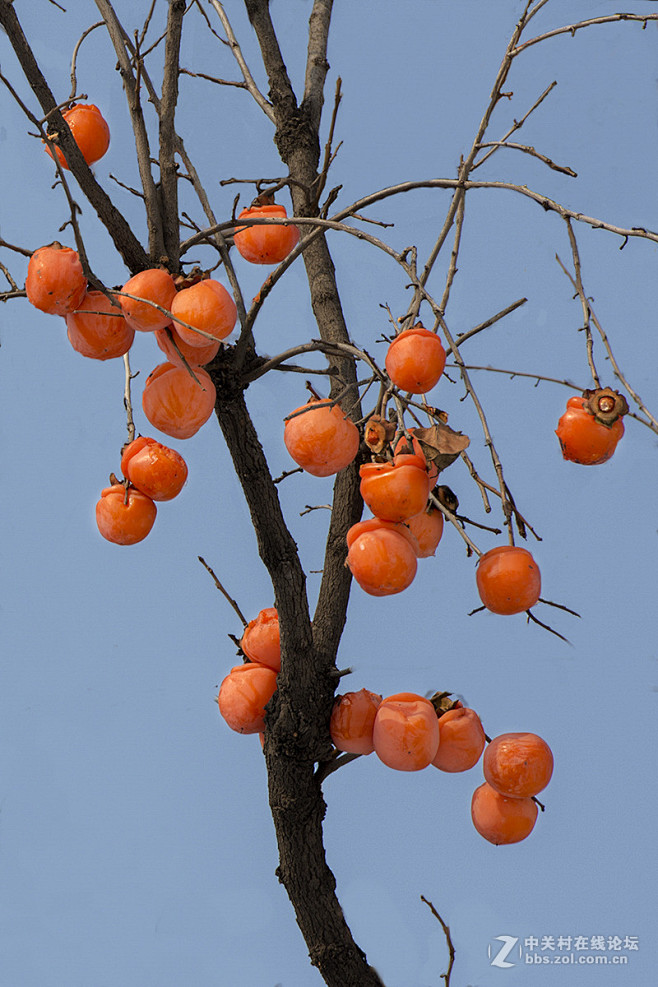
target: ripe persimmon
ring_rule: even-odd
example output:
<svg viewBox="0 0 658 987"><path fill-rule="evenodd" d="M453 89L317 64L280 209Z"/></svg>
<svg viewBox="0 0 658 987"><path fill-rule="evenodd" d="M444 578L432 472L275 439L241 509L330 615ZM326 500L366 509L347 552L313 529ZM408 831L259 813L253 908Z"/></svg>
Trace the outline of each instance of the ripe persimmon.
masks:
<svg viewBox="0 0 658 987"><path fill-rule="evenodd" d="M278 672L281 666L280 639L278 613L275 607L262 609L256 618L248 623L244 631L240 642L240 646L245 655L253 662L266 666Z"/></svg>
<svg viewBox="0 0 658 987"><path fill-rule="evenodd" d="M401 332L391 341L385 360L386 370L392 382L403 391L419 394L431 390L439 380L444 370L446 355L442 344L437 334L419 324Z"/></svg>
<svg viewBox="0 0 658 987"><path fill-rule="evenodd" d="M478 561L476 573L476 581L479 594L484 606L495 614L509 615L519 613L535 605L539 598L541 590L541 580L540 571L530 552L520 546L502 545L490 550L482 555Z"/></svg>
<svg viewBox="0 0 658 987"><path fill-rule="evenodd" d="M370 595L383 596L399 593L408 587L416 576L418 543L405 524L369 519L358 523L350 528L347 537L348 552L346 563L359 586Z"/></svg>
<svg viewBox="0 0 658 987"><path fill-rule="evenodd" d="M181 338L172 324L153 333L159 347L165 355L169 363L179 367L184 366L183 357L190 367L202 366L210 362L217 354L222 343L218 340L214 342L204 339L204 346L191 346Z"/></svg>
<svg viewBox="0 0 658 987"><path fill-rule="evenodd" d="M483 760L483 771L485 779L495 790L509 798L519 798L532 797L542 791L550 781L553 770L553 757L550 746L535 733L504 733L495 737L487 747Z"/></svg>
<svg viewBox="0 0 658 987"><path fill-rule="evenodd" d="M153 500L134 487L116 483L102 490L101 497L96 505L96 520L99 531L106 540L121 545L130 545L138 543L149 534L155 521L157 509Z"/></svg>
<svg viewBox="0 0 658 987"><path fill-rule="evenodd" d="M601 420L595 413L586 397L571 397L567 402L566 411L559 420L556 431L564 459L583 465L599 465L610 459L614 453L618 443L624 434L624 427L621 416L629 410L624 398L618 416L609 420ZM618 394L607 389L602 389L597 401L612 410Z"/></svg>
<svg viewBox="0 0 658 987"><path fill-rule="evenodd" d="M473 823L478 833L490 842L496 845L510 844L519 842L527 837L534 827L538 812L537 804L530 798L510 798L500 794L485 781L474 792L471 805L471 814Z"/></svg>
<svg viewBox="0 0 658 987"><path fill-rule="evenodd" d="M299 242L299 231L296 225L256 225L237 230L234 235L234 243L240 255L252 264L279 264ZM262 204L257 204L242 210L238 217L238 223L245 219L287 219L287 212L283 205L270 201Z"/></svg>
<svg viewBox="0 0 658 987"><path fill-rule="evenodd" d="M443 534L444 524L443 514L435 505L430 503L426 509L405 521L408 527L417 540L419 548L418 558L426 558L434 555Z"/></svg>
<svg viewBox="0 0 658 987"><path fill-rule="evenodd" d="M174 327L181 338L190 346L205 347L211 339L194 330L200 330L218 340L223 340L233 331L237 317L237 310L234 300L224 286L214 279L205 279L177 292L171 303L171 312L175 316ZM188 328L183 322L195 328Z"/></svg>
<svg viewBox="0 0 658 987"><path fill-rule="evenodd" d="M427 699L414 693L400 693L388 697L382 700L377 709L373 729L374 750L378 757L388 766L397 770L415 771L423 769L430 765L438 750L440 741L439 725L435 709Z"/></svg>
<svg viewBox="0 0 658 987"><path fill-rule="evenodd" d="M420 465L419 457L411 455L395 456L393 462L383 462L367 463L360 467L360 491L364 501L376 517L386 520L397 522L405 521L422 511L426 506L430 489L430 481L424 465Z"/></svg>
<svg viewBox="0 0 658 987"><path fill-rule="evenodd" d="M376 712L383 697L364 688L359 691L345 693L336 697L330 720L330 731L333 744L339 751L365 755L372 753L374 749L373 731Z"/></svg>
<svg viewBox="0 0 658 987"><path fill-rule="evenodd" d="M188 473L185 461L179 453L150 437L140 436L125 446L122 452L121 469L124 476L132 485L155 501L169 501L178 495L186 481Z"/></svg>
<svg viewBox="0 0 658 987"><path fill-rule="evenodd" d="M168 435L180 439L192 437L210 417L214 409L216 394L215 386L208 373L200 367L194 368L195 380L186 369L165 362L157 366L151 373L145 383L142 398L142 407L147 418L153 426Z"/></svg>
<svg viewBox="0 0 658 987"><path fill-rule="evenodd" d="M453 773L469 770L478 762L486 743L485 734L479 717L475 711L460 705L446 711L438 719L440 738L439 749L431 763L440 770Z"/></svg>
<svg viewBox="0 0 658 987"><path fill-rule="evenodd" d="M439 474L439 470L435 462L428 460L422 447L421 443L415 435L415 429L408 429L408 433L411 439L411 444L407 436L403 431L393 443L394 456L403 455L414 455L420 459L428 473L430 481L430 487L434 487Z"/></svg>
<svg viewBox="0 0 658 987"><path fill-rule="evenodd" d="M25 286L28 301L38 309L49 314L65 316L79 307L85 296L87 289L87 281L77 252L71 248L63 246L57 240L50 244L39 248L31 255L28 265Z"/></svg>
<svg viewBox="0 0 658 987"><path fill-rule="evenodd" d="M221 684L217 698L219 711L230 728L242 734L260 733L265 729L265 707L278 687L276 672L266 666L255 663L247 663L233 667Z"/></svg>
<svg viewBox="0 0 658 987"><path fill-rule="evenodd" d="M307 472L315 476L322 477L335 474L351 463L357 454L360 442L360 435L356 426L343 412L338 405L312 398L307 404L298 408L285 420L284 431L284 443L294 461Z"/></svg>
<svg viewBox="0 0 658 987"><path fill-rule="evenodd" d="M120 306L116 304L101 291L93 290L87 292L75 311L66 315L67 334L72 347L83 356L94 359L103 360L121 357L130 349L134 339L134 329L127 323Z"/></svg>
<svg viewBox="0 0 658 987"><path fill-rule="evenodd" d="M77 144L87 164L91 165L101 158L109 148L110 140L110 134L109 127L97 106L93 104L78 104L63 113L63 117L68 125ZM62 167L68 170L68 165L62 151L51 141L46 147L46 151L52 156L52 147Z"/></svg>
<svg viewBox="0 0 658 987"><path fill-rule="evenodd" d="M125 283L122 289L127 295L121 295L118 299L128 323L136 330L147 332L162 329L171 323L171 318L163 313L150 302L163 308L169 310L176 293L176 286L170 274L162 268L153 268L139 272ZM139 301L126 296L132 295L145 300Z"/></svg>

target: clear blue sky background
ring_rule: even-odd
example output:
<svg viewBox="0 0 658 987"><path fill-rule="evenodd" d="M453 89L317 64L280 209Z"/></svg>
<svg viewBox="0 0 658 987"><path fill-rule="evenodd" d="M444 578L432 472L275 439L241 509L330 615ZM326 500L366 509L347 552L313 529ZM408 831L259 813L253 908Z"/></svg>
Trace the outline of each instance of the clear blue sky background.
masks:
<svg viewBox="0 0 658 987"><path fill-rule="evenodd" d="M196 559L203 554L250 618L273 597L215 420L178 447L189 463L190 479L179 499L161 506L153 533L134 549L110 546L96 532L93 507L125 441L122 360L98 364L71 351L62 322L15 300L0 309L0 425L4 468L1 492L0 867L0 987L313 987L320 984L275 871L277 856L259 739L231 733L213 705L217 687L237 658L227 633L240 634L240 624ZM493 848L470 825L470 798L482 768L461 775L392 773L371 755L327 779L326 851L352 931L389 987L437 987L448 962L443 935L419 896L426 895L450 924L457 953L453 987L648 987L655 984L656 786L656 436L632 420L612 461L586 469L563 462L553 430L571 392L562 386L473 372L516 503L543 538L529 544L542 570L544 596L580 611L582 620L544 607L536 611L571 640L571 647L520 617L466 616L478 604L473 561L452 529L404 595L376 600L354 589L339 663L355 669L348 686L380 692L454 690L481 714L487 733L534 730L552 744L556 766L534 834L518 846ZM336 133L342 142L329 183L343 186L336 209L374 189L409 179L453 176L475 133L521 2L384 1L335 5L327 101L340 74L344 95ZM502 150L477 175L529 185L582 212L625 226L657 228L656 25L619 24L546 41L518 58L488 136L499 139L554 79L559 84L517 137L579 173L568 179L518 151ZM580 306L554 256L571 263L566 228L559 218L510 191L475 191L468 196L463 249L446 319L454 332L465 331L524 295L528 304L462 348L469 362L540 373L588 386ZM656 411L656 244L619 238L578 225L585 288L633 386ZM219 188L220 178L282 175L268 122L246 93L183 77L178 122L220 217L228 217L239 186ZM7 92L2 93L0 236L33 249L56 238L72 243L64 197L50 188L54 169ZM409 298L401 271L372 248L337 234L329 237L353 340L384 358L375 338L389 329L382 303L401 315ZM83 44L77 88L100 106L112 129L112 145L94 171L145 239L140 203L108 177L135 186L137 174L125 103L109 40L99 29ZM490 966L488 950L498 936L638 936L627 966ZM69 55L82 28L98 18L94 4L72 0L67 16L45 1L15 5L57 98L69 94ZM314 334L300 262L268 298L257 326L258 349L271 355ZM304 400L303 378L274 373L248 390L248 400L275 476L291 465L282 442L282 417ZM305 506L329 501L331 481L292 476L279 489L315 595L328 515L321 510L299 517ZM443 220L449 193L424 191L380 204L368 215L396 225L385 233L396 249L417 243L422 260ZM230 55L193 11L187 16L183 66L237 79ZM292 83L302 86L308 0L272 0ZM486 478L493 479L477 419L459 384L442 379L434 399L471 438L470 454ZM108 286L122 283L128 275L85 204L81 221L92 265ZM618 9L606 0L551 0L529 34ZM152 340L141 335L132 352L137 428L157 437L140 412L141 383L161 357ZM445 475L468 516L485 523L480 495L459 463ZM259 83L266 87L241 3L226 4ZM6 39L0 35L1 68L35 110ZM248 299L267 272L235 260ZM116 8L130 32L147 5L120 0ZM4 250L1 257L22 284L25 261ZM468 529L483 551L497 543L494 534ZM626 0L623 10L657 12L658 4ZM440 264L431 284L439 297L446 265ZM615 385L597 344L600 371ZM209 266L213 256L199 249L194 258Z"/></svg>

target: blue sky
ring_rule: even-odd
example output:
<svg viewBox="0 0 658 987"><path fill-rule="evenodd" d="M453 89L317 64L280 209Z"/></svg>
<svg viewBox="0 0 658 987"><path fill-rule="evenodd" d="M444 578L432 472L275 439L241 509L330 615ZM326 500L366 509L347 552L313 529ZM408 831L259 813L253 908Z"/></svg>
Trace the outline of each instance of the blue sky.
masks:
<svg viewBox="0 0 658 987"><path fill-rule="evenodd" d="M4 465L0 529L3 557L0 604L0 987L211 987L312 987L319 982L275 871L277 859L259 740L230 732L213 700L236 655L228 634L240 635L239 622L196 559L203 554L249 618L272 603L272 592L218 428L212 420L192 439L172 444L186 457L190 478L180 498L161 506L152 535L135 548L115 548L97 535L93 508L125 440L122 361L87 361L70 349L61 320L40 314L21 299L0 309L0 428ZM647 986L655 982L656 638L656 435L632 420L612 461L582 469L561 459L554 429L571 392L563 386L473 371L516 504L543 539L528 544L542 570L543 596L579 611L581 620L544 608L537 613L570 639L569 646L520 617L466 616L477 604L473 561L452 529L405 594L382 600L354 590L339 663L354 668L348 686L381 692L453 690L478 711L489 735L526 729L544 736L555 753L555 772L533 835L518 846L494 848L473 831L468 807L482 767L460 775L391 772L374 757L362 758L327 779L326 849L353 934L389 987L436 987L447 962L444 937L419 896L429 898L450 925L457 953L453 987ZM336 137L343 141L328 184L342 187L336 210L373 190L409 179L454 177L460 154L467 153L522 4L412 0L380 3L336 6L330 46L325 134L336 76L344 86ZM619 24L548 40L518 58L489 133L500 138L554 79L559 84L517 137L579 174L574 180L515 150L501 150L476 175L526 185L584 213L621 225L658 229L652 174L657 152L655 25ZM527 304L464 346L469 361L589 384L579 304L554 255L571 264L564 222L511 191L469 192L462 253L446 319L460 333L524 296ZM630 381L656 413L656 243L620 239L576 225L586 291ZM218 185L222 177L282 175L269 123L245 92L182 78L179 125L220 217L229 217L236 192L248 203L250 188ZM33 249L58 237L68 213L48 160L7 92L2 93L0 237ZM353 340L384 361L377 337L389 330L382 304L402 314L409 298L402 272L375 249L334 233L329 240ZM99 29L83 44L77 88L100 106L112 130L112 147L94 171L144 240L145 226L139 202L108 177L135 186L137 173L123 95L107 37ZM628 965L491 967L488 951L499 937L637 937ZM65 16L53 4L17 5L26 33L59 100L69 94L69 55L83 26L98 19L94 5L75 0ZM273 355L315 333L299 262L270 295L255 330L259 350ZM300 511L330 499L331 481L293 475L279 490L306 568L311 601L317 591L327 515ZM250 387L247 399L275 476L291 465L282 441L282 418L305 399L302 377L278 373ZM371 208L367 215L396 225L382 233L398 249L416 243L423 259L443 221L449 192L417 191ZM308 0L272 0L293 85L302 84ZM492 476L477 418L459 385L444 378L433 393L454 426L472 436L469 454L489 480ZM191 12L183 65L237 79L229 55ZM129 276L85 205L81 223L93 268L109 286ZM603 0L550 0L530 34L616 10ZM131 353L137 428L160 439L140 413L141 384L161 356L151 339L140 335ZM493 525L465 468L458 463L445 474L466 516ZM259 83L266 88L241 3L225 5ZM3 34L1 69L35 108ZM235 259L246 299L254 296L266 272ZM22 284L25 261L3 249L0 256ZM115 4L128 29L139 25L134 2ZM495 535L468 529L482 550L494 547ZM657 4L626 0L625 11L658 12ZM439 263L430 286L440 295L447 264Z"/></svg>

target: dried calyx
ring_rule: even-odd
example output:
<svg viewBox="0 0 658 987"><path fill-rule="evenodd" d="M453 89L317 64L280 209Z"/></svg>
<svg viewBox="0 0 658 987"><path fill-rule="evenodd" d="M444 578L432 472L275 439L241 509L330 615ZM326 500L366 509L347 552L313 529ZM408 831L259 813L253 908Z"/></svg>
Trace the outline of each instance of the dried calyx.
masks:
<svg viewBox="0 0 658 987"><path fill-rule="evenodd" d="M584 406L589 413L593 415L600 424L610 427L619 418L628 413L629 409L627 402L624 396L610 388L600 388L593 390L587 390L583 391Z"/></svg>

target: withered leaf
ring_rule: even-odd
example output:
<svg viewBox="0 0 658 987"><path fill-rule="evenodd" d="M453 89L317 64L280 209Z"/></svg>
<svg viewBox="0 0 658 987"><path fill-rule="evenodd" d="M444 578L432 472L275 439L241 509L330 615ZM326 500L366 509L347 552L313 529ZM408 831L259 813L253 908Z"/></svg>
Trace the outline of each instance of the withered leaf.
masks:
<svg viewBox="0 0 658 987"><path fill-rule="evenodd" d="M413 433L420 443L423 452L428 462L435 463L440 472L450 466L469 445L470 441L469 437L460 432L455 431L445 424L437 423L427 428L416 428Z"/></svg>
<svg viewBox="0 0 658 987"><path fill-rule="evenodd" d="M375 415L370 418L366 424L365 429L365 441L373 453L377 454L382 452L386 445L388 445L395 433L396 429L394 424L384 419L380 415Z"/></svg>

